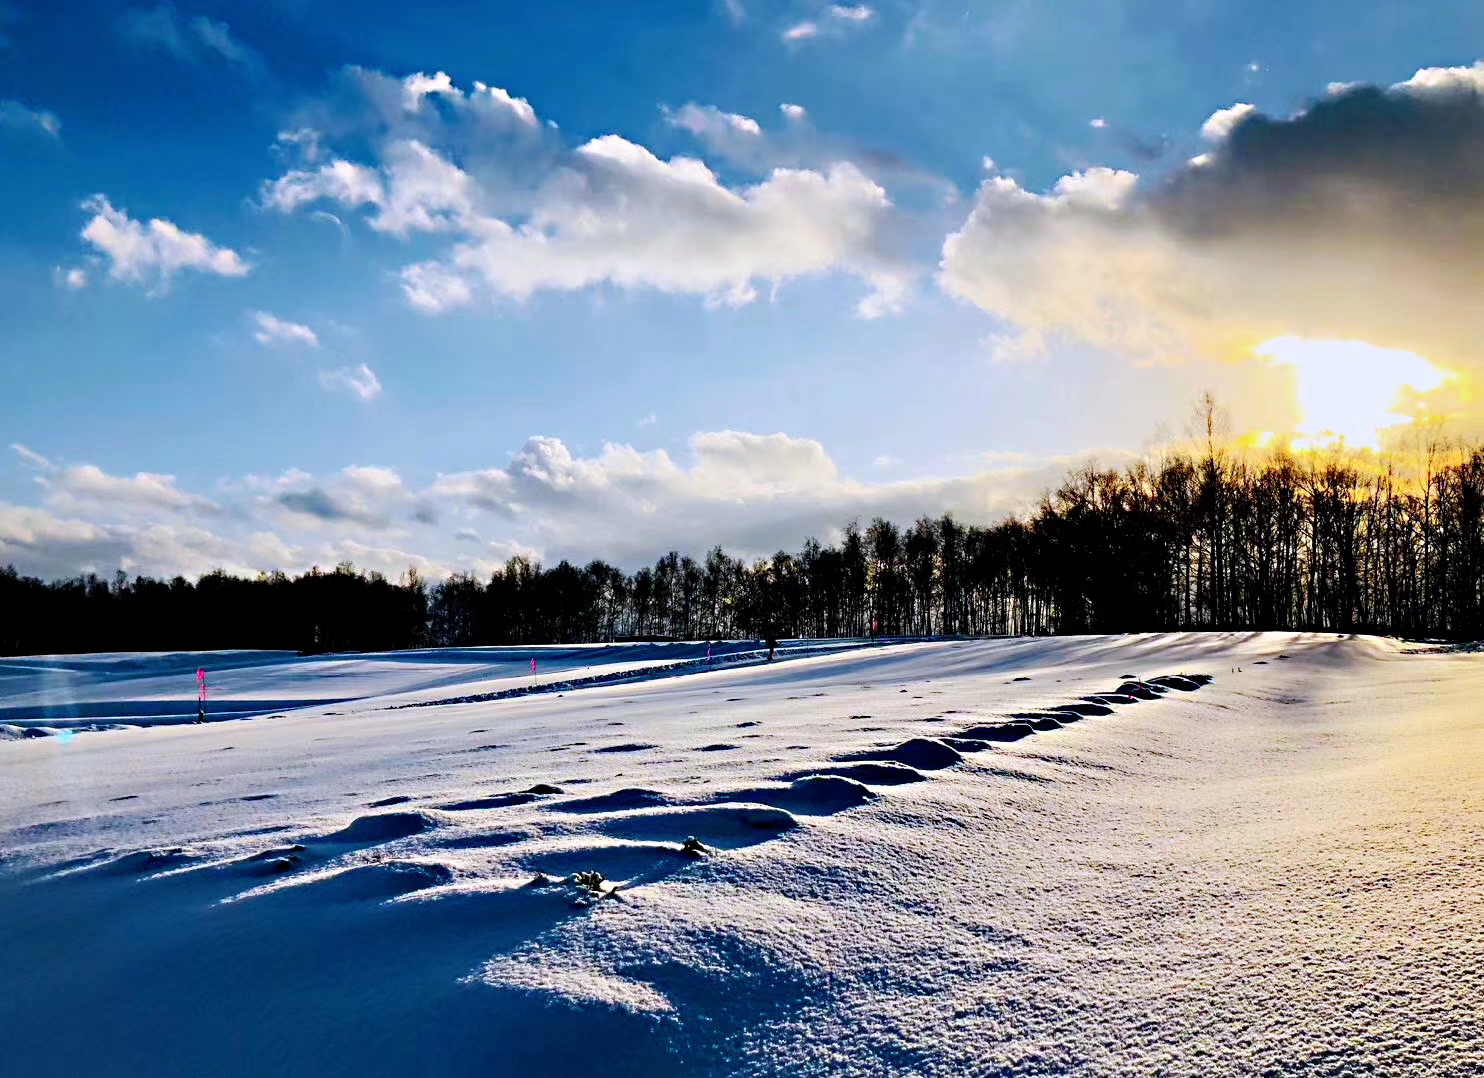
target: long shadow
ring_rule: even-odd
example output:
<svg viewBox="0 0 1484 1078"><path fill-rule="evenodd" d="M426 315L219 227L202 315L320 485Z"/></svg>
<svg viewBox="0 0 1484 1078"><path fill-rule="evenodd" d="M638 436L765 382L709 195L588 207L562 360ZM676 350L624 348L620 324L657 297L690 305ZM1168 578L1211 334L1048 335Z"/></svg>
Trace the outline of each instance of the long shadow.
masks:
<svg viewBox="0 0 1484 1078"><path fill-rule="evenodd" d="M534 889L501 890L408 901L380 900L446 879L440 872L398 887L396 864L372 865L332 878L222 904L220 899L254 883L235 870L212 869L143 878L123 867L50 878L0 877L0 938L10 999L26 1001L27 1020L0 1022L0 1069L19 1075L362 1075L373 1074L482 1075L574 1073L596 1069L619 1075L682 1073L668 1030L648 1018L604 1007L553 1007L544 996L466 981L484 962L522 947L573 917L590 916L563 895Z"/></svg>

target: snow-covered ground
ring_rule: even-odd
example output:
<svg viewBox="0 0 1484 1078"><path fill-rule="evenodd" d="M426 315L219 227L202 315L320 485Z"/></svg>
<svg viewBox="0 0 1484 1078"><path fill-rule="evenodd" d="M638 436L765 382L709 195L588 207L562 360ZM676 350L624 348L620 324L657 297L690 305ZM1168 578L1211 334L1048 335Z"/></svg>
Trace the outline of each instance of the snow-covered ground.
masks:
<svg viewBox="0 0 1484 1078"><path fill-rule="evenodd" d="M259 653L4 661L0 721L61 729L64 735L0 741L0 1073L21 1075L724 1074L1479 1074L1484 1067L1484 709L1484 655L1415 653L1378 639L1249 634L937 642L798 651L781 662L674 668L703 646L473 651L312 660ZM207 665L213 694L258 717L188 726L196 666ZM1115 699L1085 701L1129 682L1185 672L1215 677ZM438 702L528 685L532 655L550 691L464 703ZM631 680L567 688L577 674L623 670ZM67 736L66 720L134 727Z"/></svg>

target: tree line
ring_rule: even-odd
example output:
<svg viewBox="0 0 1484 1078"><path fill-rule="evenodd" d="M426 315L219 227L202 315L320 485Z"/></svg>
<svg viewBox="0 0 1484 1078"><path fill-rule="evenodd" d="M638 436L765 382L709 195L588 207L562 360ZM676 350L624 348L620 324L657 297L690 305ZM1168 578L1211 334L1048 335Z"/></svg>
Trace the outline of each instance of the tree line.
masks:
<svg viewBox="0 0 1484 1078"><path fill-rule="evenodd" d="M1177 630L1317 630L1460 639L1484 637L1484 449L1446 455L1431 446L1404 475L1393 463L1337 454L1276 452L1256 461L1218 446L1207 410L1206 446L1115 470L1088 466L1075 470L1030 513L989 526L964 525L948 515L903 526L884 519L848 525L833 545L809 539L801 549L747 562L716 547L699 560L673 552L630 574L603 561L547 567L518 556L485 580L464 572L432 584L410 569L398 583L346 564L293 577L277 572L246 580L215 571L196 580L85 576L49 583L0 569L0 653L261 648L319 652L671 638L689 639L1083 633Z"/></svg>

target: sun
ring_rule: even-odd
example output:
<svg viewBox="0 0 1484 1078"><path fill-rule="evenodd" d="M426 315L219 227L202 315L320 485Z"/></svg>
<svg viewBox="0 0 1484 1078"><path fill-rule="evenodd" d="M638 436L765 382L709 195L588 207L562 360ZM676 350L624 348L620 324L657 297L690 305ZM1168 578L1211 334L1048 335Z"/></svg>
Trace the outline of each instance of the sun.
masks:
<svg viewBox="0 0 1484 1078"><path fill-rule="evenodd" d="M1402 390L1409 387L1420 392L1436 389L1448 376L1419 355L1406 351L1382 348L1356 340L1312 340L1296 337L1280 337L1262 343L1253 350L1256 355L1293 368L1301 418L1299 433L1313 445L1340 437L1350 446L1377 448L1379 430L1405 421L1409 416L1396 410Z"/></svg>

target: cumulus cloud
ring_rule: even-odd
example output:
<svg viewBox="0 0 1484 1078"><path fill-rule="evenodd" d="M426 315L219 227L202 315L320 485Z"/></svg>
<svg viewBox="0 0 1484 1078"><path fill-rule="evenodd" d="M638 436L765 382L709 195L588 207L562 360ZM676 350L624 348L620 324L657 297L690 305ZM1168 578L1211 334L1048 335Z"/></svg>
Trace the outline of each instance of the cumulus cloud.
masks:
<svg viewBox="0 0 1484 1078"><path fill-rule="evenodd" d="M301 344L317 348L319 344L318 336L306 325L280 319L268 311L256 311L252 317L258 328L254 332L254 337L261 345L268 346L284 344Z"/></svg>
<svg viewBox="0 0 1484 1078"><path fill-rule="evenodd" d="M379 173L374 169L342 160L336 160L312 170L296 169L265 185L260 198L264 207L290 214L303 206L321 200L335 201L349 208L357 208L364 205L380 206L386 197Z"/></svg>
<svg viewBox="0 0 1484 1078"><path fill-rule="evenodd" d="M891 207L884 190L852 165L840 163L826 172L779 169L760 184L738 190L727 188L698 160L680 157L666 161L619 136L607 135L578 149L585 176L556 184L530 221L521 226L486 221L482 234L458 244L437 270L481 283L494 295L522 300L543 288L570 291L604 283L706 297L710 302L736 306L756 299L755 281L772 283L840 268L867 281L874 289L859 307L868 316L898 307L908 286L908 275L877 250L877 238ZM416 268L410 288L424 293L427 268Z"/></svg>
<svg viewBox="0 0 1484 1078"><path fill-rule="evenodd" d="M150 508L180 509L211 508L211 502L185 493L176 488L174 476L143 472L130 476L113 476L92 465L78 465L57 470L45 479L51 501L109 503Z"/></svg>
<svg viewBox="0 0 1484 1078"><path fill-rule="evenodd" d="M376 398L382 392L382 385L374 372L364 362L356 366L320 371L319 380L322 388L328 391L348 392L362 401L368 403Z"/></svg>
<svg viewBox="0 0 1484 1078"><path fill-rule="evenodd" d="M1246 356L1257 343L1286 334L1314 339L1356 339L1417 353L1452 370L1484 372L1478 341L1484 328L1484 308L1478 304L1484 265L1484 65L1426 70L1393 87L1349 86L1328 94L1293 116L1272 118L1242 104L1217 113L1206 123L1210 152L1157 181L1099 167L1065 177L1045 193L1030 192L1002 175L987 179L966 222L944 245L939 281L945 289L1004 319L1031 338L1072 338L1147 358L1174 360L1189 355Z"/></svg>
<svg viewBox="0 0 1484 1078"><path fill-rule="evenodd" d="M1257 111L1254 105L1247 103L1238 103L1229 107L1216 111L1204 123L1201 129L1201 135L1207 142L1216 143L1223 142L1235 127Z"/></svg>
<svg viewBox="0 0 1484 1078"><path fill-rule="evenodd" d="M251 269L234 250L214 244L203 235L184 231L169 220L158 218L143 222L133 219L123 210L114 207L106 196L97 194L82 202L83 209L93 215L79 234L107 263L110 277L121 282L146 285L156 294L166 291L175 275L186 270L226 277L244 277Z"/></svg>
<svg viewBox="0 0 1484 1078"><path fill-rule="evenodd" d="M690 441L691 461L682 465L663 450L646 452L611 443L593 457L575 456L560 439L532 438L502 467L439 476L428 495L457 509L494 516L498 528L551 558L585 559L598 555L632 567L672 548L698 552L720 541L735 552L760 556L799 545L806 536L833 537L849 520L882 515L899 521L951 511L965 521L990 522L1033 503L1040 493L1057 482L1069 461L1064 458L999 467L966 477L870 484L843 477L821 444L811 439L727 431L698 433Z"/></svg>
<svg viewBox="0 0 1484 1078"><path fill-rule="evenodd" d="M781 123L767 128L749 116L724 111L718 107L691 102L679 108L661 107L668 125L684 131L702 147L707 155L762 177L780 168L826 172L837 163L847 162L884 188L929 188L945 203L956 203L960 193L947 179L916 169L897 155L822 132L809 122L807 111L797 104L780 104ZM894 207L893 220L906 220ZM934 240L942 234L934 223Z"/></svg>
<svg viewBox="0 0 1484 1078"><path fill-rule="evenodd" d="M393 468L354 465L320 477L300 471L217 483L213 500L180 489L173 477L143 473L116 476L92 465L64 466L21 446L15 450L39 474L39 505L0 504L0 562L47 577L87 571L198 575L218 567L245 574L277 569L294 572L347 560L394 577L411 565L432 578L466 567L484 574L515 553L581 562L601 556L631 569L673 549L699 554L718 542L743 556L765 556L780 548L795 549L808 535L831 540L848 521L881 515L900 521L950 511L966 522L990 522L1034 504L1043 491L1058 484L1072 458L997 458L973 475L871 483L844 476L819 441L784 434L719 431L693 434L683 460L666 452L611 444L589 457L574 453L558 438L531 437L504 465L442 475L425 485L410 484ZM1127 455L1102 453L1103 463L1120 464Z"/></svg>
<svg viewBox="0 0 1484 1078"><path fill-rule="evenodd" d="M278 526L318 529L349 524L374 532L403 529L411 523L435 523L439 514L431 501L407 485L395 469L375 466L350 466L322 479L294 469L276 478L250 477L245 486L254 513L265 514Z"/></svg>
<svg viewBox="0 0 1484 1078"><path fill-rule="evenodd" d="M80 504L107 505L126 509L215 511L216 505L208 499L188 494L178 489L174 476L140 471L132 476L113 475L91 464L61 465L22 445L14 444L10 447L23 461L37 471L36 480L45 492L44 501L48 506L74 509Z"/></svg>
<svg viewBox="0 0 1484 1078"><path fill-rule="evenodd" d="M105 575L122 568L126 573L168 578L177 575L195 577L220 569L244 577L272 571L303 572L314 566L328 567L347 561L395 579L411 566L427 579L444 578L451 570L447 564L397 545L344 537L291 541L270 530L252 530L226 534L178 521L131 523L62 515L48 510L0 502L0 565L14 565L20 572L52 580L93 571Z"/></svg>
<svg viewBox="0 0 1484 1078"><path fill-rule="evenodd" d="M122 567L126 572L166 576L181 574L196 576L220 567L248 575L258 570L245 546L226 543L212 533L196 527L159 524L98 523L75 517L61 516L44 509L0 503L0 564L16 566L22 572L55 579L85 572L109 573ZM270 559L279 552L269 551Z"/></svg>
<svg viewBox="0 0 1484 1078"><path fill-rule="evenodd" d="M348 77L378 129L390 132L376 144L374 164L340 158L306 163L263 185L262 206L286 214L323 201L366 211L369 227L396 237L448 235L444 252L402 268L403 293L411 304L431 314L485 298L521 301L544 290L571 291L604 285L699 296L712 304L740 305L756 299L758 286L828 272L853 274L872 289L859 308L868 317L895 310L909 290L912 272L893 249L889 236L894 210L885 190L857 166L841 160L818 168L771 168L758 184L728 187L699 159L680 155L666 160L619 135L606 135L565 150L524 100L480 82L463 92L443 73L395 79L359 70ZM752 118L690 103L665 113L671 123L714 145L722 138L762 141L761 126ZM361 114L352 126L370 122Z"/></svg>
<svg viewBox="0 0 1484 1078"><path fill-rule="evenodd" d="M60 135L60 122L55 114L45 110L33 109L14 99L2 99L0 103L0 129L7 129L25 133L39 134L52 139L58 139Z"/></svg>

